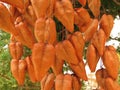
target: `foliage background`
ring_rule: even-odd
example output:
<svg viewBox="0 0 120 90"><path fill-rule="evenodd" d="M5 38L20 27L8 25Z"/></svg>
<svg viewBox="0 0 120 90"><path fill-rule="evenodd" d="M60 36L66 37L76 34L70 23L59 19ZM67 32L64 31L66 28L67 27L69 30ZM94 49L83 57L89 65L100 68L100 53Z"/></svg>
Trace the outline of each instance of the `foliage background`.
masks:
<svg viewBox="0 0 120 90"><path fill-rule="evenodd" d="M4 32L0 30L0 90L18 90L16 89L20 90L24 90L24 88L25 87L28 89L26 90L30 90L31 87L33 88L31 90L36 90L41 87L38 86L41 84L37 83L35 84L31 83L27 75L26 76L25 86L24 87L21 87L19 86L18 88L17 83L16 81L11 74L10 67L10 63L11 57L9 53L8 45L10 41L9 40L10 36L9 34ZM101 12L100 16L103 16L101 15L105 13L109 14L111 14L114 16L112 17L120 16L120 5L119 5L120 2L119 0L101 0L102 4L101 8ZM24 56L22 57L29 55L31 53L30 50L26 47L24 47ZM114 38L110 37L110 41L112 39L116 40L120 42L120 37L116 36L116 38ZM57 23L57 30L62 30L60 29L61 27L61 26L59 22L55 22ZM117 49L118 54L120 55L120 46L118 46ZM76 1L77 8L78 7L81 5L77 2L77 0ZM118 78L119 84L120 82L120 78ZM84 8L90 9L87 6ZM115 1L119 2L119 3L115 3L114 1ZM92 14L91 15L92 17Z"/></svg>

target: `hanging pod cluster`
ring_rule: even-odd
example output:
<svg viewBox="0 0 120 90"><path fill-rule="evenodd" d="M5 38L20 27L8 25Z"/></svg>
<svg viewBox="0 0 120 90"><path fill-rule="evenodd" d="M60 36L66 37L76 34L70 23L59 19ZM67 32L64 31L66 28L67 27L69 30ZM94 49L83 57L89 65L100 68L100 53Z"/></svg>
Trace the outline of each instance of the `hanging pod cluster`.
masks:
<svg viewBox="0 0 120 90"><path fill-rule="evenodd" d="M120 90L120 86L117 81L110 76L107 70L107 67L106 69L102 68L96 71L96 80L100 87L100 90Z"/></svg>
<svg viewBox="0 0 120 90"><path fill-rule="evenodd" d="M105 43L108 39L110 35L113 25L113 17L110 15L103 14L99 20L97 19L100 13L100 8L101 4L100 0L78 0L82 7L77 8L73 8L72 2L73 3L76 1L66 0L10 0L0 0L0 28L4 31L11 34L11 37L9 46L9 50L12 57L11 64L11 71L14 77L17 81L19 85L24 85L25 78L26 72L27 72L30 79L32 83L41 82L41 90L80 90L82 85L81 84L81 80L87 81L88 79L85 68L85 64L83 60L84 55L85 43L89 43L87 49L86 58L91 72L95 72L97 64L101 56L104 65L106 69L101 69L96 72L96 78L99 86L105 90L119 90L119 86L115 81L118 76L119 64L119 60L114 47L112 46L105 46ZM64 27L64 29L67 34L64 34L65 39L61 41L57 39L60 32L64 30L56 30L57 25L53 17L57 18L57 19ZM31 50L32 54L26 57L23 56L24 50L24 46L28 47ZM68 65L74 74L70 75L71 74L64 74L64 65ZM94 18L91 17L88 11L83 7L87 5L94 16ZM79 30L74 30L74 25L76 25ZM6 7L3 2L8 4L9 8ZM48 72L52 69L52 73Z"/></svg>
<svg viewBox="0 0 120 90"><path fill-rule="evenodd" d="M112 46L106 46L104 52L104 53L102 57L103 63L106 68L107 69L101 69L96 72L96 77L97 81L100 86L100 88L102 88L106 90L120 90L120 87L116 80L117 80L119 69L119 59L116 53L116 51L114 47Z"/></svg>
<svg viewBox="0 0 120 90"><path fill-rule="evenodd" d="M55 77L56 76L52 73L47 73L41 81L41 90L80 90L82 85L82 84L77 76L73 75L65 74L60 74Z"/></svg>

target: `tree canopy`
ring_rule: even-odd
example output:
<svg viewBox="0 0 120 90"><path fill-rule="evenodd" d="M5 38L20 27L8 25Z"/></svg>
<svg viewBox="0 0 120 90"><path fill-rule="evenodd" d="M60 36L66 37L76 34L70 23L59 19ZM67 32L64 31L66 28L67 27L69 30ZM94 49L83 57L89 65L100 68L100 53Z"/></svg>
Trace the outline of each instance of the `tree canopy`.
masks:
<svg viewBox="0 0 120 90"><path fill-rule="evenodd" d="M102 2L101 7L101 13L104 13L111 14L113 17L120 16L120 0L101 0L101 4Z"/></svg>

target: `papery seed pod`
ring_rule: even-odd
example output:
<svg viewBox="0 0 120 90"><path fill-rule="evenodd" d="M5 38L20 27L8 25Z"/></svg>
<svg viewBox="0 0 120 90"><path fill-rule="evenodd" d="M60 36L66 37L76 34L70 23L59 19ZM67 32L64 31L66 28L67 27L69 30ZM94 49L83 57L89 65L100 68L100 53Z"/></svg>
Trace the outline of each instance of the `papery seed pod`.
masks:
<svg viewBox="0 0 120 90"><path fill-rule="evenodd" d="M36 26L35 25L35 22L37 18L35 14L35 12L32 5L28 4L28 5L25 12L22 14L22 16L24 19L28 24L29 25L32 27Z"/></svg>
<svg viewBox="0 0 120 90"><path fill-rule="evenodd" d="M19 72L19 80L18 84L20 85L24 85L25 77L25 76L27 65L25 60L19 60L19 66L18 64L19 69L18 74Z"/></svg>
<svg viewBox="0 0 120 90"><path fill-rule="evenodd" d="M16 30L14 26L13 19L10 14L8 10L5 6L4 4L0 3L0 16L1 14L0 19L0 28L4 30L2 31L4 31L11 34L15 35L15 36L19 34L17 30ZM5 22L7 23L4 23Z"/></svg>
<svg viewBox="0 0 120 90"><path fill-rule="evenodd" d="M72 79L73 89L71 90L81 90L82 85L80 81L80 79L75 76L72 77L73 81Z"/></svg>
<svg viewBox="0 0 120 90"><path fill-rule="evenodd" d="M70 41L66 40L65 39L62 43L63 47L65 51L69 57L69 60L66 61L72 64L78 64L79 62L79 60L78 59L74 48Z"/></svg>
<svg viewBox="0 0 120 90"><path fill-rule="evenodd" d="M11 62L11 70L14 77L17 81L20 86L23 85L24 85L25 78L26 68L27 67L26 62L25 60L20 60L12 59Z"/></svg>
<svg viewBox="0 0 120 90"><path fill-rule="evenodd" d="M55 45L56 56L62 60L69 60L69 58L62 44L62 42L60 42Z"/></svg>
<svg viewBox="0 0 120 90"><path fill-rule="evenodd" d="M40 69L39 69L42 63L42 59L43 55L42 57L43 54L42 54L44 50L44 44L42 43L38 43L34 44L34 46L32 50L32 59L33 65L35 72L35 74L38 82L39 81L41 80L40 76L41 72L40 74ZM39 52L39 53L38 54L38 52ZM44 68L45 68L45 67L44 66Z"/></svg>
<svg viewBox="0 0 120 90"><path fill-rule="evenodd" d="M98 17L100 14L101 1L102 0L88 0L88 6L92 12L95 17Z"/></svg>
<svg viewBox="0 0 120 90"><path fill-rule="evenodd" d="M100 57L95 47L93 46L95 45L90 44L88 47L86 55L86 60L87 58L88 65L91 71L91 72L95 72L96 68L98 62Z"/></svg>
<svg viewBox="0 0 120 90"><path fill-rule="evenodd" d="M31 30L28 28L27 23L24 22L20 22L17 26L16 24L16 27L19 31L19 33L20 31L25 41L24 45L25 44L27 46L32 49L34 44L36 41L34 36Z"/></svg>
<svg viewBox="0 0 120 90"><path fill-rule="evenodd" d="M30 58L29 56L25 58L27 66L28 75L30 79L33 83L37 82L37 81L34 68L33 64L31 60L31 56Z"/></svg>
<svg viewBox="0 0 120 90"><path fill-rule="evenodd" d="M19 69L18 64L19 66L19 61L15 59L12 59L10 64L10 68L13 76L17 81L18 83L19 81L19 70L18 72Z"/></svg>
<svg viewBox="0 0 120 90"><path fill-rule="evenodd" d="M62 74L60 74L56 76L55 83L55 90L63 90L63 85L64 75Z"/></svg>
<svg viewBox="0 0 120 90"><path fill-rule="evenodd" d="M89 23L90 19L91 19L89 14L85 8L81 7L82 8L76 8L75 11L75 18L74 16L75 20L75 24L79 25L80 27ZM76 18L76 16L77 16L77 17ZM77 18L79 19L76 19ZM76 23L76 21L77 21L77 22Z"/></svg>
<svg viewBox="0 0 120 90"><path fill-rule="evenodd" d="M18 23L17 25L16 23L15 27L19 34L20 35L14 35L14 36L16 40L16 41L20 42L24 45L28 47L31 47L29 46L28 45L25 40L21 32L20 31Z"/></svg>
<svg viewBox="0 0 120 90"><path fill-rule="evenodd" d="M100 56L102 56L104 51L105 44L106 38L104 31L101 29L99 31L95 33L91 41L93 45L94 45L98 52Z"/></svg>
<svg viewBox="0 0 120 90"><path fill-rule="evenodd" d="M75 49L76 54L79 60L81 60L83 56L83 51L85 43L82 35L80 32L76 32L70 37L69 41L70 40Z"/></svg>
<svg viewBox="0 0 120 90"><path fill-rule="evenodd" d="M79 31L83 33L90 27L93 20L94 19L92 19L91 18L89 22L82 25L83 26L77 25L79 29Z"/></svg>
<svg viewBox="0 0 120 90"><path fill-rule="evenodd" d="M55 75L52 73L48 75L44 85L44 89L41 90L52 90L54 86L54 83Z"/></svg>
<svg viewBox="0 0 120 90"><path fill-rule="evenodd" d="M14 22L18 16L19 17L21 14L17 9L17 8L11 5L10 4L8 11L9 9L9 12L13 19Z"/></svg>
<svg viewBox="0 0 120 90"><path fill-rule="evenodd" d="M40 83L41 84L40 88L42 89L40 90L44 90L45 83L49 74L48 72L42 79Z"/></svg>
<svg viewBox="0 0 120 90"><path fill-rule="evenodd" d="M13 59L17 59L16 46L16 44L11 42L9 45L9 50L11 55Z"/></svg>
<svg viewBox="0 0 120 90"><path fill-rule="evenodd" d="M69 32L73 32L74 30L74 12L72 4L69 0L57 0L55 6L54 11L55 9L54 13L55 17L64 25Z"/></svg>
<svg viewBox="0 0 120 90"><path fill-rule="evenodd" d="M100 24L100 29L101 27L104 31L106 36L106 39L108 39L110 35L111 31L113 27L114 21L112 16L111 15L107 15L105 14L101 17Z"/></svg>
<svg viewBox="0 0 120 90"><path fill-rule="evenodd" d="M105 49L104 53L102 57L104 66L105 66L109 76L113 78L115 80L116 80L118 76L119 66L119 59L115 49L113 46L106 46Z"/></svg>
<svg viewBox="0 0 120 90"><path fill-rule="evenodd" d="M74 23L77 25L80 23L81 19L79 21L79 16L75 10L74 12Z"/></svg>
<svg viewBox="0 0 120 90"><path fill-rule="evenodd" d="M54 65L55 55L55 50L53 45L49 44L47 44L44 49L44 51L43 55L44 55L42 59L42 62L40 70L41 75L39 77L41 76L41 79L43 75L44 77L44 74L48 71L51 66L52 68L53 63ZM46 65L46 69L45 67ZM43 71L43 72L42 73L42 71Z"/></svg>
<svg viewBox="0 0 120 90"><path fill-rule="evenodd" d="M85 42L86 42L90 41L94 34L97 30L98 26L98 20L96 19L94 19L91 23L89 27L88 28L84 33Z"/></svg>
<svg viewBox="0 0 120 90"><path fill-rule="evenodd" d="M56 29L56 28L54 20L51 18L49 18L45 20L44 18L41 18L37 20L35 24L35 29L34 33L35 31L35 36L38 42L40 42L54 44L56 40L56 34L57 36Z"/></svg>
<svg viewBox="0 0 120 90"><path fill-rule="evenodd" d="M63 84L63 89L61 90L72 90L72 76L68 74L67 73L64 77Z"/></svg>
<svg viewBox="0 0 120 90"><path fill-rule="evenodd" d="M80 78L86 81L88 80L87 75L85 69L85 65L83 61L82 60L79 62L80 63L76 65L72 64L69 63L70 66L73 71L73 73L74 71L76 75Z"/></svg>
<svg viewBox="0 0 120 90"><path fill-rule="evenodd" d="M46 21L46 32L48 32L48 38L44 39L47 41L49 42L47 43L54 44L55 43L57 35L55 22L52 18L48 18Z"/></svg>
<svg viewBox="0 0 120 90"><path fill-rule="evenodd" d="M23 45L19 42L11 42L9 45L9 50L11 55L13 59L17 59L18 60L22 57L23 53Z"/></svg>
<svg viewBox="0 0 120 90"><path fill-rule="evenodd" d="M55 5L57 0L50 0L49 3L49 8L47 10L46 17L53 17L54 13Z"/></svg>
<svg viewBox="0 0 120 90"><path fill-rule="evenodd" d="M108 74L106 70L107 69L102 69L104 68L97 70L95 74L96 78L96 80L99 86L104 90L106 88L105 84L105 80L108 76Z"/></svg>
<svg viewBox="0 0 120 90"><path fill-rule="evenodd" d="M44 38L45 26L45 19L44 18L40 18L36 20L35 25L35 31L34 29L35 36L38 42L44 42Z"/></svg>
<svg viewBox="0 0 120 90"><path fill-rule="evenodd" d="M53 46L54 45L48 44L45 45L44 43L36 43L33 48L32 53L32 60L35 71L36 77L38 81L42 81L41 80L47 72L48 71L51 66L52 68L53 63L54 65L55 55L55 50Z"/></svg>
<svg viewBox="0 0 120 90"><path fill-rule="evenodd" d="M57 44L56 44L55 48L56 50L56 54L58 57L59 58L62 60L66 60L68 62L73 64L77 64L79 61L76 55L74 48L71 43L67 40L66 40L62 42L61 42Z"/></svg>
<svg viewBox="0 0 120 90"><path fill-rule="evenodd" d="M52 67L52 69L56 76L59 74L63 73L62 72L64 62L65 61L57 57L59 56L56 55L54 63Z"/></svg>
<svg viewBox="0 0 120 90"><path fill-rule="evenodd" d="M105 81L106 90L120 90L120 86L119 85L116 81L112 80L112 78L106 78Z"/></svg>
<svg viewBox="0 0 120 90"><path fill-rule="evenodd" d="M32 5L34 10L37 17L37 18L42 17L44 17L49 6L49 0L38 0L40 1L36 0L31 0Z"/></svg>
<svg viewBox="0 0 120 90"><path fill-rule="evenodd" d="M16 47L17 59L18 60L22 57L23 53L23 46L20 42L16 42Z"/></svg>

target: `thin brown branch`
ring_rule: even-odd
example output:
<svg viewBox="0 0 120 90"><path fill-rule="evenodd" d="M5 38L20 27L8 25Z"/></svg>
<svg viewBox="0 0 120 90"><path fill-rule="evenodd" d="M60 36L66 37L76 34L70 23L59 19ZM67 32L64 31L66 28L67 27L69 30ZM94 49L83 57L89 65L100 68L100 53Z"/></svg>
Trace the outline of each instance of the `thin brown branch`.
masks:
<svg viewBox="0 0 120 90"><path fill-rule="evenodd" d="M111 37L109 38L112 40L117 40L118 42L119 38L117 37L113 37L115 38Z"/></svg>
<svg viewBox="0 0 120 90"><path fill-rule="evenodd" d="M112 0L118 5L120 5L120 2L116 0Z"/></svg>
<svg viewBox="0 0 120 90"><path fill-rule="evenodd" d="M10 78L4 75L0 74L0 77L4 78L8 80L10 80Z"/></svg>

